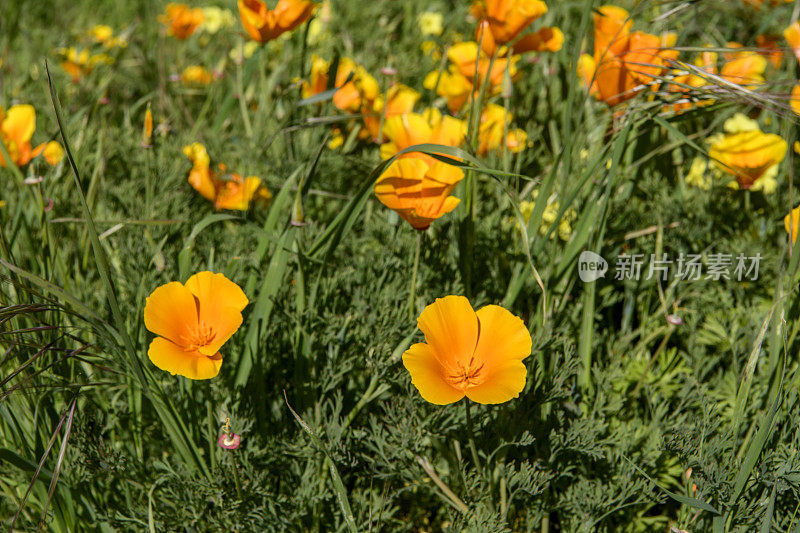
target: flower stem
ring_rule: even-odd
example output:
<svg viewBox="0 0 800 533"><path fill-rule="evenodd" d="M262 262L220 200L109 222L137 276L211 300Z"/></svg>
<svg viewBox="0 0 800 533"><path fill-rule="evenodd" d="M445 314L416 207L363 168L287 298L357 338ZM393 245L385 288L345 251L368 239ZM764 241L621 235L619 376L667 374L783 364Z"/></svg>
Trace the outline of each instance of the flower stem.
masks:
<svg viewBox="0 0 800 533"><path fill-rule="evenodd" d="M471 415L471 403L469 399L465 397L465 402L466 420L468 436L468 445L475 468L480 472L481 466L474 440L474 433Z"/></svg>
<svg viewBox="0 0 800 533"><path fill-rule="evenodd" d="M412 274L409 295L409 315L412 320L415 316L416 312L416 307L415 303L416 297L416 286L423 236L423 231L418 231L417 238L414 261L412 270Z"/></svg>
<svg viewBox="0 0 800 533"><path fill-rule="evenodd" d="M233 466L234 478L237 496L238 500L242 502L242 497L241 484L239 475L238 470L238 465L234 453L233 462L232 461Z"/></svg>

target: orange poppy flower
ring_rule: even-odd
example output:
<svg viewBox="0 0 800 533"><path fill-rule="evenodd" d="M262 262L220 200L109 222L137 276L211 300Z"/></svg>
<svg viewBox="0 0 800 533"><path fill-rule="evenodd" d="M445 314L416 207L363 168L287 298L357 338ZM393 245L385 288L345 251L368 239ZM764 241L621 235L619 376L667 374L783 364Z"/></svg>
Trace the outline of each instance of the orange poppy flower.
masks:
<svg viewBox="0 0 800 533"><path fill-rule="evenodd" d="M486 20L495 42L502 44L506 44L516 38L520 33L537 19L547 12L547 5L542 0L482 0L472 5L472 12L480 19Z"/></svg>
<svg viewBox="0 0 800 533"><path fill-rule="evenodd" d="M466 297L452 295L438 299L424 309L417 321L419 329L424 333L426 342L412 345L403 355L403 364L411 375L412 383L426 401L439 405L454 403L465 397L480 404L499 404L516 398L525 387L527 371L523 360L531 354L532 339L523 321L504 308L494 305L486 306L475 312Z"/></svg>
<svg viewBox="0 0 800 533"><path fill-rule="evenodd" d="M384 117L384 122L391 117L402 115L412 112L414 107L420 96L418 92L403 84L394 84L387 92L386 97L379 96L373 101L368 102L363 111L364 114L363 119L366 129L371 139L377 139L380 129L381 118Z"/></svg>
<svg viewBox="0 0 800 533"><path fill-rule="evenodd" d="M171 3L166 6L166 13L159 16L159 21L167 27L167 33L181 40L184 40L191 36L200 25L204 22L205 18L204 12L202 8L190 8L188 5L180 3Z"/></svg>
<svg viewBox="0 0 800 533"><path fill-rule="evenodd" d="M376 99L380 92L379 84L373 76L362 66L347 58L342 58L339 63L336 74L335 85L338 89L331 100L338 109L354 113L359 112L365 103Z"/></svg>
<svg viewBox="0 0 800 533"><path fill-rule="evenodd" d="M491 103L486 105L482 112L480 121L479 132L479 144L477 150L478 155L486 155L491 151L499 148L503 140L504 131L506 134L506 145L509 150L513 152L518 152L524 149L527 139L527 135L525 131L520 129L512 129L510 125L514 115L506 111L504 107L496 104Z"/></svg>
<svg viewBox="0 0 800 533"><path fill-rule="evenodd" d="M464 175L461 169L436 160L432 163L420 158L402 158L393 162L385 172L379 177L374 186L374 191L380 202L396 212L416 230L426 230L433 221L450 212L459 204L460 200L450 195L456 184L462 180Z"/></svg>
<svg viewBox="0 0 800 533"><path fill-rule="evenodd" d="M485 53L491 56L497 52L499 46L505 45L517 38L522 31L547 12L547 5L542 0L483 0L472 4L472 12L479 20L476 37Z"/></svg>
<svg viewBox="0 0 800 533"><path fill-rule="evenodd" d="M732 83L752 88L765 82L764 74L767 64L767 59L762 55L754 51L746 50L725 53L725 62L719 72L719 76ZM741 44L733 42L728 42L727 47L732 49L741 48Z"/></svg>
<svg viewBox="0 0 800 533"><path fill-rule="evenodd" d="M181 74L180 78L182 83L185 85L208 85L213 81L214 77L206 68L200 65L190 65L185 68Z"/></svg>
<svg viewBox="0 0 800 533"><path fill-rule="evenodd" d="M531 51L542 52L546 51L553 52L559 51L563 47L564 37L563 31L556 27L543 27L537 31L523 36L512 45L512 50L514 54L519 54Z"/></svg>
<svg viewBox="0 0 800 533"><path fill-rule="evenodd" d="M794 86L794 87L791 93L790 102L790 106L796 115L800 116L800 82Z"/></svg>
<svg viewBox="0 0 800 533"><path fill-rule="evenodd" d="M789 44L791 48L799 63L800 63L800 21L796 21L788 27L783 31L783 35L786 40Z"/></svg>
<svg viewBox="0 0 800 533"><path fill-rule="evenodd" d="M760 49L758 53L766 58L776 69L781 67L783 53L778 44L778 37L771 35L760 35L756 37L756 44Z"/></svg>
<svg viewBox="0 0 800 533"><path fill-rule="evenodd" d="M271 194L267 188L261 185L261 179L255 176L249 176L245 178L238 174L226 172L226 167L223 163L218 165L218 172L214 172L210 167L210 159L204 146L198 142L184 147L183 151L193 165L189 175L188 182L201 196L214 203L216 209L238 210L243 211L247 210L254 201L264 204L268 203L271 198Z"/></svg>
<svg viewBox="0 0 800 533"><path fill-rule="evenodd" d="M757 129L726 134L714 143L709 150L709 155L720 170L733 175L740 188L749 189L773 167L777 165L784 159L788 146L785 140L776 134L767 134Z"/></svg>
<svg viewBox="0 0 800 533"><path fill-rule="evenodd" d="M19 167L26 165L32 159L45 152L46 161L52 166L58 164L63 156L63 151L60 144L54 141L41 144L32 149L31 140L36 128L36 117L34 107L27 104L11 106L6 112L0 105L0 141L4 144L13 164ZM7 163L0 152L0 166L6 167Z"/></svg>
<svg viewBox="0 0 800 533"><path fill-rule="evenodd" d="M578 72L593 95L610 106L614 106L634 97L644 89L645 85L655 82L664 71L669 62L677 57L677 51L668 49L675 43L676 34L668 33L661 37L639 31L631 32L632 22L627 11L616 6L601 6L594 15L594 55L583 54L579 59Z"/></svg>
<svg viewBox="0 0 800 533"><path fill-rule="evenodd" d="M445 72L434 71L429 73L422 84L427 89L436 89L437 95L447 98L448 108L453 112L459 111L471 96L476 97L482 84L488 81L487 94L495 94L499 92L507 69L512 79L517 73L517 66L520 56L502 57L496 57L493 62L475 42L470 41L453 44L448 51L447 56L450 64Z"/></svg>
<svg viewBox="0 0 800 533"><path fill-rule="evenodd" d="M148 356L152 363L162 370L196 380L213 378L218 374L222 363L222 357L219 351L225 342L238 330L243 320L241 312L249 302L239 286L226 278L223 274L204 271L191 276L184 285L178 282L170 282L155 289L147 299L144 311L145 328L158 336L149 345Z"/></svg>
<svg viewBox="0 0 800 533"><path fill-rule="evenodd" d="M784 221L784 226L786 231L791 239L793 243L796 243L798 234L798 228L800 225L800 206L793 209L790 213L785 216Z"/></svg>
<svg viewBox="0 0 800 533"><path fill-rule="evenodd" d="M384 135L387 140L381 147L380 151L382 159L387 159L402 150L411 146L428 143L457 147L463 142L466 134L466 124L462 121L448 115L443 115L436 109L430 108L421 113L410 113L389 117L384 124ZM436 160L427 154L415 153L404 154L401 158L411 157L420 158L432 163Z"/></svg>
<svg viewBox="0 0 800 533"><path fill-rule="evenodd" d="M245 30L253 40L263 44L276 38L285 32L290 31L309 19L319 4L306 0L279 0L275 8L271 10L267 8L266 4L260 0L238 0L238 5L241 21Z"/></svg>

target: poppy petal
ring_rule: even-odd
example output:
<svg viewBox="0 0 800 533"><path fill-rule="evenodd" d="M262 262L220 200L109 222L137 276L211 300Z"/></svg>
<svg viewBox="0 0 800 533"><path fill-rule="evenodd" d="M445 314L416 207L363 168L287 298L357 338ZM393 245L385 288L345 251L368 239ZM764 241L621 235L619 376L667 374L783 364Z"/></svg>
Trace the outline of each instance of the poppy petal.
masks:
<svg viewBox="0 0 800 533"><path fill-rule="evenodd" d="M476 359L483 361L488 365L508 360L521 360L531 355L532 343L531 336L523 320L502 307L495 305L487 305L476 312L480 327L480 332L475 351ZM486 368L491 372L492 368Z"/></svg>
<svg viewBox="0 0 800 533"><path fill-rule="evenodd" d="M428 344L418 343L411 346L403 355L403 364L410 374L412 379L412 383L417 389L425 400L431 403L439 405L446 405L457 401L464 397L464 392L451 386L445 379L445 370Z"/></svg>
<svg viewBox="0 0 800 533"><path fill-rule="evenodd" d="M466 396L471 400L483 404L496 404L503 403L517 397L525 387L527 370L523 362L518 359L511 359L495 365L482 384L466 389Z"/></svg>
<svg viewBox="0 0 800 533"><path fill-rule="evenodd" d="M205 271L194 275L187 280L186 287L198 301L199 320L214 331L215 335L212 341L208 344L198 349L206 355L214 355L221 347L236 331L243 321L241 312L249 302L247 298L239 286L226 278L224 274Z"/></svg>
<svg viewBox="0 0 800 533"><path fill-rule="evenodd" d="M170 282L154 290L146 300L144 312L145 327L150 331L175 343L182 345L189 340L190 328L196 327L198 323L197 306L194 296L185 286L178 282Z"/></svg>
<svg viewBox="0 0 800 533"><path fill-rule="evenodd" d="M473 355L478 339L478 318L466 297L450 295L443 298L438 298L424 309L418 319L418 327L424 334L427 342L438 359L445 364L459 362L466 366Z"/></svg>
<svg viewBox="0 0 800 533"><path fill-rule="evenodd" d="M174 375L178 374L193 380L209 379L215 377L219 372L222 362L222 357L218 352L212 356L208 356L196 351L187 351L174 343L162 337L157 337L151 342L148 352L148 357L155 366Z"/></svg>
<svg viewBox="0 0 800 533"><path fill-rule="evenodd" d="M8 138L20 145L28 143L32 137L35 130L35 111L32 105L25 104L23 105L15 105L8 109L2 124L2 133Z"/></svg>

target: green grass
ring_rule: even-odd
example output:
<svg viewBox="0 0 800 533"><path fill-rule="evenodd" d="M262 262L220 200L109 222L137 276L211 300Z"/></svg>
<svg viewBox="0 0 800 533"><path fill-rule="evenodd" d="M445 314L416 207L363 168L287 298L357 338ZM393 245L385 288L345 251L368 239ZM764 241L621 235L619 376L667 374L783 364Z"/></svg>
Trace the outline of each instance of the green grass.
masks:
<svg viewBox="0 0 800 533"><path fill-rule="evenodd" d="M371 185L382 168L377 146L352 135L339 150L327 148L331 124L346 128L358 123L325 101L302 104L294 78L307 74L311 55L354 58L387 87L386 66L423 95L417 108L445 106L421 82L441 61L422 52L417 16L427 9L445 14L440 47L474 35L467 2L330 2L331 16L322 36L304 44L304 26L237 66L228 53L243 41L240 25L180 42L160 34L161 1L107 2L57 0L53 2L4 2L0 8L0 106L30 102L38 112L34 143L67 140L72 157L51 168L39 158L20 172L0 167L0 339L0 518L5 528L54 530L247 531L551 531L800 531L800 480L798 256L791 254L782 218L800 199L793 187L796 154L787 153L774 194L731 190L721 181L705 192L684 182L692 160L729 117L741 111L793 145L798 119L784 109L799 68L787 48L781 68L767 67L767 95L755 103L734 94L676 116L663 110L663 91L631 100L622 119L587 95L575 72L577 54L591 47L591 9L600 2L551 0L541 25L558 25L567 37L560 53L524 56L507 105L531 142L523 153L471 156L472 138L458 150L435 150L462 159L472 177L454 191L465 206L435 222L422 238L415 290L410 294L418 235L374 198ZM518 398L499 406L471 405L469 425L464 405L435 406L422 401L400 359L406 347L423 339L414 320L424 306L447 294L468 295L474 307L498 303L524 319L534 337L526 388ZM250 300L242 327L224 347L221 374L208 382L174 377L149 363L143 313L145 298L158 286L206 270L221 272L241 286ZM756 34L779 34L800 8L799 2L753 11L736 0L670 1L617 2L633 12L635 30L678 32L680 48L738 41L754 47ZM762 254L758 280L641 281L605 279L587 285L578 279L578 254L588 249L612 259L621 254L712 254ZM196 140L237 173L260 176L274 196L268 208L218 213L185 182L190 165L180 150ZM56 48L73 45L94 24L109 24L130 43L76 84L61 69ZM169 79L189 64L201 64L223 75L207 87L187 87ZM558 220L540 229L551 193L559 199L558 219L575 210L570 240L557 238ZM143 116L149 103L158 126L152 150L140 146ZM226 416L243 444L233 452L216 445ZM520 206L539 190L528 225L520 230ZM236 14L234 0L212 2ZM306 225L291 225L301 211Z"/></svg>

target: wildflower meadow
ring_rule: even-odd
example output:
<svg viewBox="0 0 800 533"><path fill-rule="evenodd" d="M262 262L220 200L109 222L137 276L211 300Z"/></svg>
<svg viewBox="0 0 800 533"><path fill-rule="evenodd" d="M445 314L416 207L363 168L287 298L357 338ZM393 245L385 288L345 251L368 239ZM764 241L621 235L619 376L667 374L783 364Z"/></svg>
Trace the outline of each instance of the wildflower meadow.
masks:
<svg viewBox="0 0 800 533"><path fill-rule="evenodd" d="M0 0L0 526L9 531L531 532L800 533L800 195L794 182L800 154L800 0L183 0Z"/></svg>

